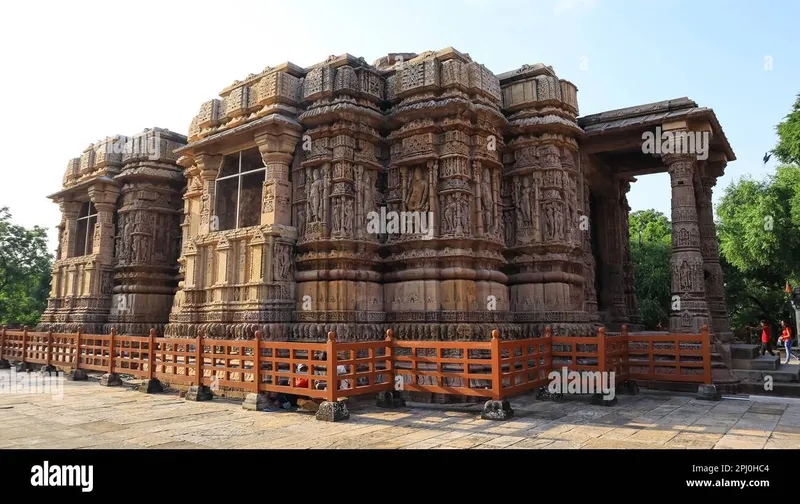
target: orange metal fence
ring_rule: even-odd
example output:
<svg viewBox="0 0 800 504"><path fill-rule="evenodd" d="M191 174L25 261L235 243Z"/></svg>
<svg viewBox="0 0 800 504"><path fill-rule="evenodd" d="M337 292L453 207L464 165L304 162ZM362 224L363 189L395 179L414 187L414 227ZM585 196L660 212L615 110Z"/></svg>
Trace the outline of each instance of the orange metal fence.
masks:
<svg viewBox="0 0 800 504"><path fill-rule="evenodd" d="M2 330L0 334L0 358L24 362L111 373L123 373L144 379L155 378L169 383L214 386L253 392L279 392L334 401L339 398L395 390L483 397L498 400L548 385L550 372L566 367L571 372L614 372L617 381L629 379L711 383L711 359L708 329L705 325L701 334L638 335L628 333L624 326L620 334L608 336L602 327L593 337L553 336L548 326L543 337L519 340L502 340L499 331L493 331L491 341L396 341L389 330L385 341L339 343L332 332L325 343L280 342L261 340L261 333L253 340L224 340L204 338L160 338L151 330L149 336L118 336L113 328L109 335L65 334Z"/></svg>

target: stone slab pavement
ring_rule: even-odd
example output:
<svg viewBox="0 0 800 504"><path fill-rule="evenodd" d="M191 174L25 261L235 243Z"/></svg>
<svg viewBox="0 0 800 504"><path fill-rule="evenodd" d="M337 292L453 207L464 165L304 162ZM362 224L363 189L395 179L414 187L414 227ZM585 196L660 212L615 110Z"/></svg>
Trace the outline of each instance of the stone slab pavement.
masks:
<svg viewBox="0 0 800 504"><path fill-rule="evenodd" d="M562 403L535 399L532 394L510 400L516 416L508 421L481 420L479 407L416 405L391 411L375 407L374 399L353 401L349 406L351 419L336 423L319 422L312 415L290 411L256 412L243 410L240 401L221 399L194 403L180 398L177 392L149 395L124 387L103 387L94 379L84 382L64 382L60 394L52 392L59 387L39 393L10 393L10 387L0 388L0 448L75 449L88 448L278 448L295 449L320 448L448 449L659 448L692 449L723 448L800 448L800 404L725 399L717 402L699 401L692 396L645 391L635 396L618 396L619 404L611 407L589 405L589 397L567 397ZM11 371L1 370L0 383L8 383Z"/></svg>

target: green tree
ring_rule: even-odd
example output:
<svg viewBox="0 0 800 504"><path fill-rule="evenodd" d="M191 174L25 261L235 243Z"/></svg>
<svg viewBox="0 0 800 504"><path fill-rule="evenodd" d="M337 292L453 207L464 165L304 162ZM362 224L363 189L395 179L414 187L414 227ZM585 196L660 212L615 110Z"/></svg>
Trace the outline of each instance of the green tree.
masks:
<svg viewBox="0 0 800 504"><path fill-rule="evenodd" d="M776 147L771 151L782 163L800 165L800 94L798 94L791 112L785 117L784 121L778 124L776 128L779 137L779 141Z"/></svg>
<svg viewBox="0 0 800 504"><path fill-rule="evenodd" d="M11 215L7 207L1 207L0 212L0 324L8 324L15 323L33 325L37 323L46 306L50 283L52 258L47 249L47 234L45 229L38 226L29 229L11 223Z"/></svg>
<svg viewBox="0 0 800 504"><path fill-rule="evenodd" d="M779 166L775 174L758 181L743 177L726 188L717 210L721 261L725 277L726 302L731 312L732 327L736 330L755 325L761 319L767 319L773 324L790 315L788 297L784 290L785 282L796 285L800 274L800 166Z"/></svg>
<svg viewBox="0 0 800 504"><path fill-rule="evenodd" d="M646 329L656 329L659 323L666 326L668 322L671 298L671 274L670 265L671 243L671 224L668 218L662 213L652 209L633 212L629 215L630 252L635 274L635 283L638 307Z"/></svg>

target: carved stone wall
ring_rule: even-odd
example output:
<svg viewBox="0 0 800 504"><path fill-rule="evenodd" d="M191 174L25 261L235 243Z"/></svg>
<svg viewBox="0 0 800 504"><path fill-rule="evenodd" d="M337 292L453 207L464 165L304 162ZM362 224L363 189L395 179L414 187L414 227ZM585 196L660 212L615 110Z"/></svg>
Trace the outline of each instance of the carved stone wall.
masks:
<svg viewBox="0 0 800 504"><path fill-rule="evenodd" d="M62 191L53 196L63 210L51 297L42 327L104 331L115 325L122 332L145 334L151 326L177 337L252 338L258 329L268 339L323 340L331 329L343 340L379 340L390 326L398 339L489 339L491 329L500 328L504 338L539 336L548 324L556 334L592 335L599 323L639 323L629 244L627 192L632 179L582 147L587 133L578 124L577 88L540 63L497 76L464 53L448 48L437 52L391 54L371 64L346 53L304 69L288 62L235 82L202 106L190 124L188 139L160 130L96 143L68 165ZM694 331L713 315L716 332L725 333L725 319L710 202L710 188L718 169L696 171L692 159L664 158L673 179L673 292L681 295L682 311L671 319L671 327ZM91 254L75 256L80 215L90 200L97 212ZM147 146L158 131L163 155L144 158L141 146ZM129 153L115 152L114 142L132 146Z"/></svg>
<svg viewBox="0 0 800 504"><path fill-rule="evenodd" d="M210 338L251 338L259 328L268 338L290 338L290 324L294 319L296 292L294 249L297 238L297 222L292 220L292 182L290 175L299 160L296 149L302 127L296 120L301 100L303 70L289 63L232 83L221 94L222 99L205 102L190 126L189 146L178 151L187 181L187 190L184 196L183 245L179 262L181 276L165 332L169 336L196 336L201 329ZM243 215L252 225L221 229L220 222L223 211L217 197L217 178L230 160L236 158L242 151L259 158L249 169L262 169L263 181L254 202L252 191L240 196L255 213Z"/></svg>
<svg viewBox="0 0 800 504"><path fill-rule="evenodd" d="M383 118L380 107L384 99L385 79L378 71L359 59L346 57L333 59L315 66L306 74L301 91L304 111L298 118L305 129L299 156L293 167L293 221L298 230L297 269L296 323L292 328L292 337L301 340L323 338L327 330L335 328L339 337L346 339L380 339L385 318L381 280L379 249L381 235L369 226L382 202L379 186L382 173L380 126Z"/></svg>
<svg viewBox="0 0 800 504"><path fill-rule="evenodd" d="M105 332L115 326L119 334L147 334L150 328L155 328L160 334L167 322L177 284L177 261L180 251L181 196L185 182L181 167L176 164L177 158L173 151L185 144L185 137L165 130L157 129L146 131L131 138L131 149L123 154L123 168L115 178L121 188L114 242L114 283L110 314Z"/></svg>
<svg viewBox="0 0 800 504"><path fill-rule="evenodd" d="M510 226L505 235L510 287L510 307L525 337L540 334L546 324L554 327L554 333L585 334L590 333L593 316L585 311L587 263L583 257L588 226L581 226L581 217L586 211L583 193L584 177L579 171L578 139L583 133L576 121L578 111L575 86L567 81L558 79L551 68L538 65L500 76L503 83L504 111L508 118L509 139L503 175L504 219Z"/></svg>
<svg viewBox="0 0 800 504"><path fill-rule="evenodd" d="M48 306L41 318L38 330L75 331L82 326L84 332L101 333L115 326L120 333L146 334L149 328L165 321L174 293L174 279L177 250L173 241L179 230L175 206L168 202L182 191L183 178L174 168L174 149L186 143L185 137L166 130L156 128L131 137L114 136L89 146L80 157L70 161L64 176L62 190L50 197L61 207L62 218ZM91 212L90 207L97 213L91 220L84 220Z"/></svg>
<svg viewBox="0 0 800 504"><path fill-rule="evenodd" d="M387 234L384 244L385 256L384 292L387 321L400 339L487 339L492 328L510 323L507 278L503 271L503 223L501 217L501 153L504 148L502 133L506 121L500 109L501 99L499 80L483 66L460 53L451 51L444 54L429 52L395 65L395 72L387 77L388 116L394 128L387 136L389 154L387 165L386 210L390 212L420 215L420 220L428 229Z"/></svg>

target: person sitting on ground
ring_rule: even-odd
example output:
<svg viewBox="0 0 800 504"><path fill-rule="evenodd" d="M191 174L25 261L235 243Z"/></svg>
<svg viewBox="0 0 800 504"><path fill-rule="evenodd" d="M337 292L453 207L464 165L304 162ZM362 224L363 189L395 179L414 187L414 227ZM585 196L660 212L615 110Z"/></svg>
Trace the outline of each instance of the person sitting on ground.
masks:
<svg viewBox="0 0 800 504"><path fill-rule="evenodd" d="M306 376L302 378L295 378L295 388L308 388L309 380ZM302 363L297 366L297 374L308 374L308 365L303 363Z"/></svg>
<svg viewBox="0 0 800 504"><path fill-rule="evenodd" d="M350 380L348 379L344 379L340 381L339 389L349 389L350 387ZM337 375L340 375L348 373L348 371L347 366L343 365L338 365L337 368Z"/></svg>

